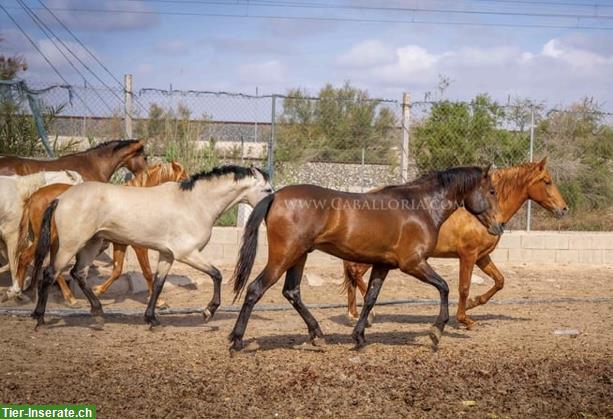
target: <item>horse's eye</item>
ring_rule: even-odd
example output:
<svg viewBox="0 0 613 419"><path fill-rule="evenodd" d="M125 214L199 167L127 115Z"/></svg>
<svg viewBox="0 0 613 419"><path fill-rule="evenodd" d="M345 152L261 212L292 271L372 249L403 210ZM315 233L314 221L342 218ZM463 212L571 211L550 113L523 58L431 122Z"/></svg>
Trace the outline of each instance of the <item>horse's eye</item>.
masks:
<svg viewBox="0 0 613 419"><path fill-rule="evenodd" d="M550 185L553 183L549 180L544 180L545 185L549 186Z"/></svg>
<svg viewBox="0 0 613 419"><path fill-rule="evenodd" d="M495 196L496 194L496 193L495 189L491 189L490 192L491 195Z"/></svg>

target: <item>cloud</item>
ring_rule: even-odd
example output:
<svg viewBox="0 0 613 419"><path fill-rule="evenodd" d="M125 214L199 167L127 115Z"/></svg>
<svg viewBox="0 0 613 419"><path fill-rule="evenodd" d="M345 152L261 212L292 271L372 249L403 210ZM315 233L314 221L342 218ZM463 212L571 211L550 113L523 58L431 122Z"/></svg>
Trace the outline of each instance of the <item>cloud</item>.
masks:
<svg viewBox="0 0 613 419"><path fill-rule="evenodd" d="M375 40L369 40L359 43L353 47L347 52L338 57L337 61L340 65L350 67L356 67L360 68L391 63L394 61L394 50L386 45L382 42Z"/></svg>
<svg viewBox="0 0 613 419"><path fill-rule="evenodd" d="M241 82L247 82L253 85L266 85L277 84L284 81L286 78L286 69L283 64L276 60L272 60L267 62L246 64L239 67L238 71L238 75Z"/></svg>
<svg viewBox="0 0 613 419"><path fill-rule="evenodd" d="M576 100L588 94L602 100L613 99L606 96L613 86L613 82L610 76L613 72L613 52L597 51L580 47L582 43L575 39L571 42L563 38L553 38L546 41L535 51L524 50L517 46L466 47L455 50L436 52L414 44L393 46L393 60L386 62L389 54L377 53L377 46L383 47L383 43L373 40L357 44L346 52L339 54L336 63L338 72L343 74L345 79L349 79L376 92L398 92L409 89L417 97L436 88L439 73L451 78L454 82L448 91L448 95L466 99L483 92L489 93L500 100L517 95L555 102L566 102Z"/></svg>
<svg viewBox="0 0 613 419"><path fill-rule="evenodd" d="M284 54L285 55L295 53L291 46L281 40L277 39L249 38L214 37L203 40L203 44L212 48L215 52L225 54L256 55Z"/></svg>
<svg viewBox="0 0 613 419"><path fill-rule="evenodd" d="M121 3L121 7L117 7L118 3L107 0L50 0L46 3L49 8L64 9L71 9L73 10L53 11L63 23L73 30L91 31L105 31L132 30L150 28L159 25L159 19L157 15L142 13L129 13L132 12L149 12L153 10L144 2L138 1ZM40 15L48 24L58 27L58 23L50 16L46 12ZM109 12L84 12L83 9L101 9ZM112 11L115 10L124 10L131 11L122 13Z"/></svg>

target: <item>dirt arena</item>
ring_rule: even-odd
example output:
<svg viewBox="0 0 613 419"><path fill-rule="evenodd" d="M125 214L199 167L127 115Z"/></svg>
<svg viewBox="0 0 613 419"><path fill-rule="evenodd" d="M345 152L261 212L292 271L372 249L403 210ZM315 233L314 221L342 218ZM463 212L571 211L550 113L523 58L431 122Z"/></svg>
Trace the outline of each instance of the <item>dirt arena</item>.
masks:
<svg viewBox="0 0 613 419"><path fill-rule="evenodd" d="M613 267L585 267L501 265L507 280L505 288L492 303L470 312L478 323L475 331L466 331L452 318L436 351L426 334L439 308L434 305L376 305L376 324L366 331L367 349L354 352L344 308L314 309L314 314L326 336L326 345L318 348L306 343L306 327L295 311L254 311L246 335L247 350L231 358L226 338L236 319L236 312L221 311L206 326L198 314L161 316L162 326L151 332L139 316L106 316L103 326L88 317L47 317L48 325L35 332L32 318L15 316L0 316L0 368L2 403L95 403L99 417L286 417L459 417L482 418L531 417L613 417ZM162 296L171 307L203 307L213 292L209 280L183 265L175 265ZM343 303L346 297L339 294L341 266L308 266L302 289L306 304ZM388 277L378 301L439 298L435 290L395 271ZM143 309L147 292L129 292L126 279L120 279L103 299L104 308ZM457 262L443 261L434 263L450 284L452 299L457 299ZM258 304L290 306L281 295L282 280ZM108 261L102 260L89 278L109 273ZM492 284L488 278L483 284L472 284L471 295L481 294ZM52 290L51 308L63 308L59 291ZM231 303L230 285L224 284L222 309ZM579 330L579 335L555 335L555 331ZM0 308L33 306L4 302ZM226 280L232 275L230 265L221 270ZM2 275L0 285L8 287L8 276ZM88 307L80 296L80 308Z"/></svg>

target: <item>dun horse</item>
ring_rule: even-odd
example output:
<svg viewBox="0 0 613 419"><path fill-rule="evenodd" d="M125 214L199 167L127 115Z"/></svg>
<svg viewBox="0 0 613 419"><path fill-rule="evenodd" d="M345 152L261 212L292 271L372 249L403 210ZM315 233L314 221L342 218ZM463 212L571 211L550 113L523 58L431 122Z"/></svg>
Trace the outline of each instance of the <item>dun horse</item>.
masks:
<svg viewBox="0 0 613 419"><path fill-rule="evenodd" d="M99 301L85 280L88 268L99 249L103 239L128 245L135 245L159 251L159 258L152 292L145 314L145 320L153 326L159 324L155 311L156 303L170 268L175 260L185 263L209 275L214 283L213 297L204 312L205 320L211 319L220 304L221 276L219 270L206 261L203 250L210 238L213 224L225 210L240 202L245 202L253 206L273 191L266 174L257 169L233 166L225 166L197 174L179 184L171 182L148 188L136 188L91 182L69 189L53 202L46 210L36 251L34 275L40 270L44 259L49 250L52 224L57 231L58 247L52 251L51 264L44 270L43 280L39 282L37 305L32 315L37 321L37 327L43 323L49 287L76 254L76 263L70 272L90 302L92 314L101 316L102 308Z"/></svg>
<svg viewBox="0 0 613 419"><path fill-rule="evenodd" d="M310 185L296 185L286 187L266 198L256 206L247 223L234 276L234 289L237 299L246 285L254 262L257 245L258 226L266 219L269 251L267 266L249 286L238 319L229 337L232 350L241 350L246 326L253 308L265 292L286 272L283 294L306 322L312 343L323 335L316 320L301 301L300 284L308 253L317 249L338 257L374 265L363 310L353 332L353 337L358 348L365 345L364 332L368 315L374 304L388 271L396 268L437 288L440 294L440 312L429 334L434 344L438 343L448 318L448 285L432 268L426 260L434 250L440 226L461 203L493 234L502 234L503 226L496 220L497 202L488 171L475 167L461 167L427 175L410 184L387 187L372 193L345 193Z"/></svg>
<svg viewBox="0 0 613 419"><path fill-rule="evenodd" d="M68 155L52 160L41 160L12 156L0 157L0 172L25 175L43 171L72 170L78 172L82 177L84 181L108 181L116 170L123 166L135 174L146 168L147 160L144 154L144 140L116 140L100 144L83 152Z"/></svg>
<svg viewBox="0 0 613 419"><path fill-rule="evenodd" d="M71 187L73 185L55 184L40 189L33 194L25 204L19 229L19 242L18 251L19 255L18 280L22 289L27 289L24 285L27 268L33 259L44 212L52 200ZM125 183L125 186L142 187L148 187L158 185L165 182L185 180L188 176L183 166L176 162L172 162L148 167L146 171L142 171L131 180ZM125 257L126 245L114 243L113 248L113 271L111 277L103 284L94 288L94 293L98 296L105 292L121 274ZM153 276L149 262L147 249L136 246L134 249L139 263L149 289L150 294L152 290ZM57 281L65 300L71 305L76 304L76 299L61 274ZM27 248L30 229L33 236L33 242ZM50 241L55 242L57 238L53 236Z"/></svg>
<svg viewBox="0 0 613 419"><path fill-rule="evenodd" d="M457 320L469 329L474 328L475 322L466 315L466 310L487 303L495 293L503 288L504 277L489 256L498 244L500 237L491 235L467 210L459 208L442 226L432 257L460 258L459 299ZM562 217L567 211L566 203L555 185L549 172L546 168L546 158L537 163L528 163L523 165L497 170L492 173L492 182L496 190L501 221L506 224L526 201L531 199L548 210L556 217ZM356 285L364 296L366 292L366 284L363 278L370 265L344 261L345 286L348 292L348 315L352 318L357 318L356 297ZM494 286L482 295L468 299L472 273L475 263L489 276L495 281Z"/></svg>

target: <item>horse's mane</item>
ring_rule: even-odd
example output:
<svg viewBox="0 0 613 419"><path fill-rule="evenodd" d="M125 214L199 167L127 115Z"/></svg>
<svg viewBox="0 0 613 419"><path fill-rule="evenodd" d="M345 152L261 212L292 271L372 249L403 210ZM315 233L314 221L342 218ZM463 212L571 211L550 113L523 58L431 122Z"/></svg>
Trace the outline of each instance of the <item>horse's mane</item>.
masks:
<svg viewBox="0 0 613 419"><path fill-rule="evenodd" d="M143 187L156 185L164 181L177 181L180 174L184 172L183 167L174 162L180 170L177 172L173 163L159 163L147 168L147 170L142 171L129 181L124 184L127 186Z"/></svg>
<svg viewBox="0 0 613 419"><path fill-rule="evenodd" d="M441 171L434 171L427 173L412 181L406 184L392 185L380 188L370 192L375 192L395 188L418 187L436 184L446 188L452 188L457 190L458 194L463 194L475 187L481 179L483 175L483 168L476 166L468 166L464 167L456 167Z"/></svg>
<svg viewBox="0 0 613 419"><path fill-rule="evenodd" d="M100 150L110 148L112 147L112 151L114 152L126 147L134 144L139 142L141 140L110 140L112 141L107 141L96 145L86 150L72 154L74 155L78 155L91 152Z"/></svg>
<svg viewBox="0 0 613 419"><path fill-rule="evenodd" d="M185 181L181 182L180 186L181 190L191 190L197 181L202 180L210 180L218 178L225 175L233 174L234 178L234 181L238 181L249 176L254 176L251 168L233 165L223 165L225 166L216 167L209 171L203 171L193 175ZM256 168L263 176L267 181L269 178L268 174L264 171Z"/></svg>
<svg viewBox="0 0 613 419"><path fill-rule="evenodd" d="M534 169L538 163L526 163L521 165L499 169L493 172L492 177L492 181L497 193L499 199L505 199L510 195L512 191L516 190L518 185L527 185L534 176L535 172Z"/></svg>

